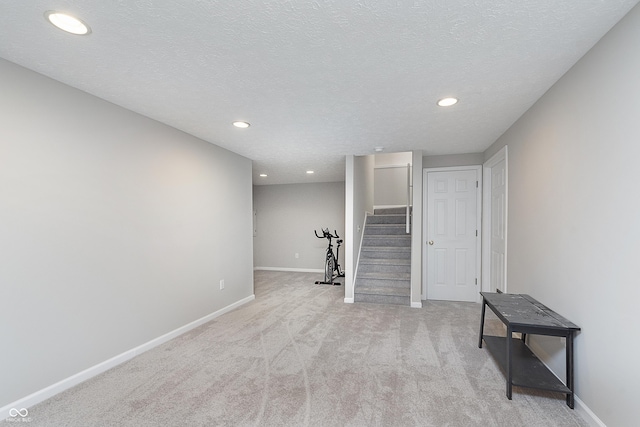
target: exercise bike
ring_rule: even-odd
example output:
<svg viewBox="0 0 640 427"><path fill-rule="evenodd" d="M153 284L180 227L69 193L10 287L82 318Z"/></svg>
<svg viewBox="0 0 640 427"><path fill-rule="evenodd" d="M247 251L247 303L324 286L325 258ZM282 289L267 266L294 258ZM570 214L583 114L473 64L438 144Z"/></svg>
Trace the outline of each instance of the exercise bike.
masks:
<svg viewBox="0 0 640 427"><path fill-rule="evenodd" d="M334 281L334 279L345 276L344 272L342 271L338 262L339 250L340 245L344 242L339 237L336 231L334 229L334 235L331 234L328 228L322 230L322 236L319 235L315 229L314 234L319 238L324 238L328 239L328 246L326 252L324 273L325 271L324 281L316 281L315 284L341 285L339 283ZM332 239L338 239L336 241L337 247L335 255L333 251Z"/></svg>

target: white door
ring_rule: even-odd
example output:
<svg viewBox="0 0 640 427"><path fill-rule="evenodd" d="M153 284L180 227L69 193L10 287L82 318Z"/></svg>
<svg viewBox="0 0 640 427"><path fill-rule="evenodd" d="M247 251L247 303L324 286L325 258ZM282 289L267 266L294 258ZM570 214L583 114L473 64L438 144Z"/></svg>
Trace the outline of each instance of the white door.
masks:
<svg viewBox="0 0 640 427"><path fill-rule="evenodd" d="M427 200L426 255L427 299L459 301L477 301L479 289L478 284L478 244L479 240L478 213L478 168L473 169L445 171L427 171L426 182Z"/></svg>
<svg viewBox="0 0 640 427"><path fill-rule="evenodd" d="M506 293L505 261L506 249L506 241L505 237L506 227L506 161L503 159L491 168L491 241L490 258L491 262L490 271L490 288L492 292L499 290Z"/></svg>
<svg viewBox="0 0 640 427"><path fill-rule="evenodd" d="M482 253L483 263L482 270L483 282L486 286L483 290L494 292L498 291L507 292L507 251L508 193L508 166L507 147L505 146L484 164L483 172L484 176L483 231L488 238L484 241Z"/></svg>

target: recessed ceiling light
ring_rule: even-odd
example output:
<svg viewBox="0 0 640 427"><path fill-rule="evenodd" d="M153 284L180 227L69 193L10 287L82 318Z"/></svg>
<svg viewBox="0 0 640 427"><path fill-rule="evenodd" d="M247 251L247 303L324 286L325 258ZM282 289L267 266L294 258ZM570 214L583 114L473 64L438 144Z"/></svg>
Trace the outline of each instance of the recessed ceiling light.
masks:
<svg viewBox="0 0 640 427"><path fill-rule="evenodd" d="M453 97L449 97L445 98L438 100L437 105L443 107L448 107L454 105L458 102L458 99Z"/></svg>
<svg viewBox="0 0 640 427"><path fill-rule="evenodd" d="M52 24L58 28L69 33L79 35L86 35L92 32L89 26L81 20L68 14L54 11L47 11L45 14L46 19Z"/></svg>
<svg viewBox="0 0 640 427"><path fill-rule="evenodd" d="M308 174L312 174L315 172L312 170L307 170L306 173Z"/></svg>
<svg viewBox="0 0 640 427"><path fill-rule="evenodd" d="M384 147L375 147L375 152L382 152L384 149Z"/></svg>
<svg viewBox="0 0 640 427"><path fill-rule="evenodd" d="M263 173L258 176L262 177L267 177L268 175Z"/></svg>
<svg viewBox="0 0 640 427"><path fill-rule="evenodd" d="M234 121L233 124L235 127L242 128L247 128L251 125L247 122L243 121Z"/></svg>

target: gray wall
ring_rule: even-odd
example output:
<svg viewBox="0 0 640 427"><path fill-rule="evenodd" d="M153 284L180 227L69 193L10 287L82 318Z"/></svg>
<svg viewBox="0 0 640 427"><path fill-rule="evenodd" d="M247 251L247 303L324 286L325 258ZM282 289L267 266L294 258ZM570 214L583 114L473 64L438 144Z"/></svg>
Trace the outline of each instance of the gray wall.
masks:
<svg viewBox="0 0 640 427"><path fill-rule="evenodd" d="M378 207L391 206L406 206L407 202L407 193L408 189L407 178L407 165L403 167L376 167L374 174L374 206Z"/></svg>
<svg viewBox="0 0 640 427"><path fill-rule="evenodd" d="M412 164L412 152L403 152L401 153L375 154L374 159L375 166L374 173L374 207L393 206L406 206L407 200L407 164Z"/></svg>
<svg viewBox="0 0 640 427"><path fill-rule="evenodd" d="M256 213L256 231L254 239L254 268L266 268L312 270L323 270L327 240L315 238L314 229L321 235L321 228L328 227L332 232L336 229L340 236L344 238L345 210L345 182L335 182L333 183L320 183L254 186L254 209ZM340 250L340 263L344 267L344 245ZM297 252L299 257L295 258Z"/></svg>
<svg viewBox="0 0 640 427"><path fill-rule="evenodd" d="M3 307L0 311L1 407L252 295L252 204L251 161L159 123L0 59L0 286ZM226 280L226 290L219 290L219 279Z"/></svg>
<svg viewBox="0 0 640 427"><path fill-rule="evenodd" d="M640 36L640 7L636 7L616 26L486 152L487 158L507 143L509 148L508 267L509 292L530 294L583 328L576 340L576 388L578 397L608 426L636 426L640 415L638 384L640 376L638 329L640 297L638 258L640 251L640 196L637 163L640 158L640 56L637 49ZM563 376L563 345L557 340L537 341L541 352L559 375Z"/></svg>
<svg viewBox="0 0 640 427"><path fill-rule="evenodd" d="M373 213L374 175L374 156L351 156L346 156L346 171L345 196L346 200L345 229L345 267L346 271L345 282L345 302L354 302L354 291L353 284L363 230L364 219L367 213Z"/></svg>
<svg viewBox="0 0 640 427"><path fill-rule="evenodd" d="M484 161L484 157L483 153L473 153L471 154L441 155L439 156L423 156L423 167L426 168L444 167L461 166L470 166L481 165Z"/></svg>
<svg viewBox="0 0 640 427"><path fill-rule="evenodd" d="M412 200L413 208L411 226L411 248L411 306L415 308L422 307L422 297L421 293L422 285L422 267L423 251L425 247L422 224L423 210L423 158L421 149L412 151L412 181L413 185L412 192Z"/></svg>

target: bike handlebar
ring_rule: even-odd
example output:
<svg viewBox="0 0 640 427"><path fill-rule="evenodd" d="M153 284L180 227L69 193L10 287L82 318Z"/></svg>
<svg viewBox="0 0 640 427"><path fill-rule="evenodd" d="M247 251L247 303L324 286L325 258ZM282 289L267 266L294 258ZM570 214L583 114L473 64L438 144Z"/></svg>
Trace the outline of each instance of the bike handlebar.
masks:
<svg viewBox="0 0 640 427"><path fill-rule="evenodd" d="M319 236L316 230L314 230L314 234L319 238L329 238L329 237L338 239L339 237L336 230L334 228L334 235L331 234L328 228L324 229L322 229L323 235L321 236Z"/></svg>

